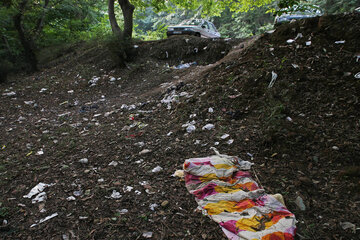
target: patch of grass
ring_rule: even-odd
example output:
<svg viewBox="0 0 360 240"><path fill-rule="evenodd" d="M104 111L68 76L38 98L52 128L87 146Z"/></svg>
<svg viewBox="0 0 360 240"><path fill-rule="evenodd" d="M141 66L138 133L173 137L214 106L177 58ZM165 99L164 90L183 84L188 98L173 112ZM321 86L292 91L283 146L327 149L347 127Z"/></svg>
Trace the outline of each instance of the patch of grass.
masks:
<svg viewBox="0 0 360 240"><path fill-rule="evenodd" d="M0 217L2 218L6 218L9 214L9 208L5 207L1 207L0 210Z"/></svg>

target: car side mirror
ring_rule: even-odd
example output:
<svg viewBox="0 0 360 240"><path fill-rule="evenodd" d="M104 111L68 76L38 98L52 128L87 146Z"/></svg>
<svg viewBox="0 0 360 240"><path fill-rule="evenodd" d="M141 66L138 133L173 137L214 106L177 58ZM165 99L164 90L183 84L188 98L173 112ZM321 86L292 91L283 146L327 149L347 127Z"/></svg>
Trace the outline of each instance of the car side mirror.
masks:
<svg viewBox="0 0 360 240"><path fill-rule="evenodd" d="M201 26L202 28L206 28L206 26L204 25Z"/></svg>

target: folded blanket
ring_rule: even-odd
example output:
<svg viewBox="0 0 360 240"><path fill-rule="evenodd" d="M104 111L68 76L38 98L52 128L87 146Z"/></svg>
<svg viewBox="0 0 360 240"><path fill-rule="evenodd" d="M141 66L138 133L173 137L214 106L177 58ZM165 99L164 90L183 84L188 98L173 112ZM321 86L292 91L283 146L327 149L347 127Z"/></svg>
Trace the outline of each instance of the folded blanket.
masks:
<svg viewBox="0 0 360 240"><path fill-rule="evenodd" d="M250 173L245 170L250 170L252 163L240 159L232 156L222 155L217 153L217 155L203 158L197 158L187 159L184 164L185 178L186 187L190 193L194 195L197 202L205 214L218 223L228 238L232 240L248 239L251 240L257 239L266 240L289 240L294 238L296 227L295 225L296 221L295 216L279 201L274 196L266 194L252 178Z"/></svg>

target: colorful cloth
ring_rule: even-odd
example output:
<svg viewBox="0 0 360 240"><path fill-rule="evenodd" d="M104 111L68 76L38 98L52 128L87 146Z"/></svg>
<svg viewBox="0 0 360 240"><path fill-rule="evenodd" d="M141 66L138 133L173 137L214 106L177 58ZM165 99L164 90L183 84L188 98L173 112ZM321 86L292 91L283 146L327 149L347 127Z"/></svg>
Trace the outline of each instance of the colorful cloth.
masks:
<svg viewBox="0 0 360 240"><path fill-rule="evenodd" d="M271 195L266 194L251 177L251 174L246 170L250 170L252 163L238 159L240 158L218 154L217 155L203 158L197 158L187 159L184 164L185 178L186 187L190 193L194 195L198 205L202 208L203 212L220 225L227 237L232 240L248 239L251 240L259 239L264 240L290 240L294 238L296 227L295 225L296 221L295 216L280 202Z"/></svg>

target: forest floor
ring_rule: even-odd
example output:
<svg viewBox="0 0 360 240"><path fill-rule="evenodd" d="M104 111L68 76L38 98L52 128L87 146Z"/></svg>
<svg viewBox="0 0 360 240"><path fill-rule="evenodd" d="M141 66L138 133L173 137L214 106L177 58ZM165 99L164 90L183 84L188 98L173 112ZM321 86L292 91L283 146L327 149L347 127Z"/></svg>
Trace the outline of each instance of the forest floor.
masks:
<svg viewBox="0 0 360 240"><path fill-rule="evenodd" d="M46 62L38 73L13 75L7 83L0 86L0 239L145 239L150 237L154 239L226 239L219 226L196 210L197 205L192 195L187 192L184 182L172 176L187 158L214 155L210 147L215 147L223 154L234 155L253 162L259 182L267 193L281 193L289 210L294 213L298 221L296 239L359 239L360 229L360 47L360 13L310 19L280 26L275 32L248 39L229 40L223 39L216 40L182 36L151 42L139 42L134 45L134 59L123 69L115 68L109 53L103 46L82 47L71 49L55 60ZM24 197L38 183L48 184L43 192L44 202ZM196 130L188 134L183 124L195 120ZM299 197L303 200L305 209L300 210L294 200ZM182 62L194 64L182 69L174 68ZM201 130L209 122L216 126L211 130ZM161 172L152 171L160 165ZM220 137L229 134L226 140ZM278 77L270 84L273 76ZM47 221L39 221L50 216Z"/></svg>

